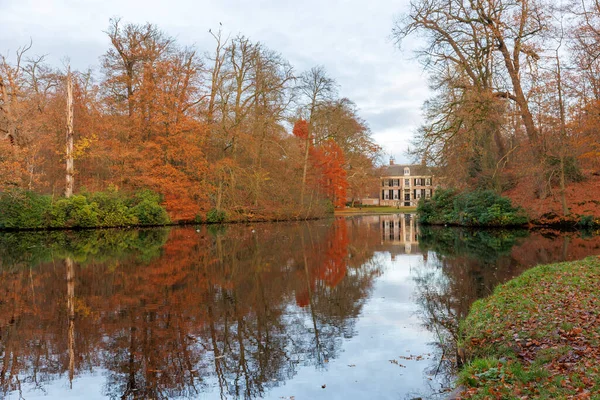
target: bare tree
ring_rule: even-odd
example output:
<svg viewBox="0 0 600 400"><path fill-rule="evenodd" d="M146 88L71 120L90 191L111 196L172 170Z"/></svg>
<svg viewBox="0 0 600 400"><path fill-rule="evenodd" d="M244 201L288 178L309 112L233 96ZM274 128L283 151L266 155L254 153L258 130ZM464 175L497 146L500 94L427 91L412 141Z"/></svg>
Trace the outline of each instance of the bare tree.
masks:
<svg viewBox="0 0 600 400"><path fill-rule="evenodd" d="M102 66L107 78L105 83L118 102L125 100L127 104L127 112L130 118L133 118L135 104L134 95L145 64L153 62L170 49L175 40L167 36L154 25L148 23L144 25L128 24L121 26L121 18L112 18L110 22L109 30L105 32L110 39L112 46L102 58Z"/></svg>
<svg viewBox="0 0 600 400"><path fill-rule="evenodd" d="M307 120L309 125L308 132L305 141L305 150L303 166L302 183L300 200L300 204L304 205L304 200L306 188L306 182L310 147L313 143L313 119L316 110L327 101L332 99L336 93L337 89L335 81L327 76L324 66L316 66L305 72L300 76L298 88L304 101L303 107L305 112L308 116Z"/></svg>
<svg viewBox="0 0 600 400"><path fill-rule="evenodd" d="M476 87L489 88L498 97L510 99L516 103L529 140L536 146L539 135L525 91L522 66L532 64L539 60L538 50L536 41L547 28L547 14L542 4L536 0L413 0L411 4L409 13L395 24L393 35L399 43L410 34L417 32L423 33L427 40L427 47L419 53L427 68L434 70L444 69L450 66L468 78L468 84ZM499 60L495 60L495 54L499 55Z"/></svg>

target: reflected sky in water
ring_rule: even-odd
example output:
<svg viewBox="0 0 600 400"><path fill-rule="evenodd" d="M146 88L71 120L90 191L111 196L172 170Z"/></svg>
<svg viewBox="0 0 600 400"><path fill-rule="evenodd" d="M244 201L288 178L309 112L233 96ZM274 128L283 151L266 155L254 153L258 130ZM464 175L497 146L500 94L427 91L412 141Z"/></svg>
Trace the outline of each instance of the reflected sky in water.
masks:
<svg viewBox="0 0 600 400"><path fill-rule="evenodd" d="M452 385L454 355L450 345L458 323L474 300L490 294L494 287L535 264L599 254L600 244L596 236L574 233L511 231L475 231L445 228L419 227L412 216L400 214L290 223L188 227L164 229L10 233L0 233L0 398L164 398L381 399L442 398Z"/></svg>

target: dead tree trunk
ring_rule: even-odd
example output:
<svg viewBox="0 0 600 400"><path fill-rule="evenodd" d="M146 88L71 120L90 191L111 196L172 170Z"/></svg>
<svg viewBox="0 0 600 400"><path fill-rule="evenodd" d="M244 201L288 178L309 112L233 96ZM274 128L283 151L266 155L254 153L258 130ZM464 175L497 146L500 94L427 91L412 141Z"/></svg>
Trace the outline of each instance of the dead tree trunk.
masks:
<svg viewBox="0 0 600 400"><path fill-rule="evenodd" d="M73 142L73 93L71 72L69 67L67 74L67 108L66 113L67 117L66 136L66 178L65 197L69 198L73 195L74 179Z"/></svg>

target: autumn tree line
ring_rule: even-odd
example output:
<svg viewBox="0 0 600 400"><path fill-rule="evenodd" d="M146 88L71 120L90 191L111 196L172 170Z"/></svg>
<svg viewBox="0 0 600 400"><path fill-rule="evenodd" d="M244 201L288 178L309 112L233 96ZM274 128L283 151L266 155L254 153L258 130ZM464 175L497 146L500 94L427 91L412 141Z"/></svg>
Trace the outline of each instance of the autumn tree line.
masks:
<svg viewBox="0 0 600 400"><path fill-rule="evenodd" d="M600 3L596 0L412 0L408 12L396 20L393 35L399 45L408 38L419 38L422 45L417 55L430 75L430 84L434 94L423 106L425 121L415 137L413 153L442 168L447 185L465 189L490 189L499 193L510 190L526 192L533 199L556 198L564 215L569 214L572 203L566 193L568 185L598 176L600 164ZM591 193L574 193L580 198L596 196Z"/></svg>
<svg viewBox="0 0 600 400"><path fill-rule="evenodd" d="M100 59L101 68L72 72L67 62L60 69L46 63L43 56L33 56L31 43L0 59L0 193L36 192L60 199L71 176L74 181L74 190L92 192L106 190L132 191L146 188L158 193L172 220L272 218L276 219L301 218L320 215L337 206L344 206L347 197L362 197L373 182L373 164L380 150L371 137L371 132L352 101L339 96L337 84L320 65L299 74L281 54L243 36L211 31L214 47L205 53L193 46L184 46L153 24L131 24L112 18L105 33L111 45ZM72 128L72 147L68 146L70 120ZM73 98L69 104L69 80ZM70 173L69 162L75 164Z"/></svg>

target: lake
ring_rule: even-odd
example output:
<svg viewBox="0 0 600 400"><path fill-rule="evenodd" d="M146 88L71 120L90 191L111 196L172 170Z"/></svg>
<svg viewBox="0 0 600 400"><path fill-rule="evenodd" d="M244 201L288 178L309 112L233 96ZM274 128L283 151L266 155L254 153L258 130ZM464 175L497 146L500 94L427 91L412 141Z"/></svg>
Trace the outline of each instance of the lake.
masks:
<svg viewBox="0 0 600 400"><path fill-rule="evenodd" d="M443 398L453 386L455 358L453 340L459 321L465 317L473 300L489 295L495 286L538 264L577 259L600 252L600 237L582 232L561 233L549 230L478 230L418 226L412 214L349 217L305 222L142 229L38 232L0 232L0 397L9 399L128 398L271 399L392 399Z"/></svg>

